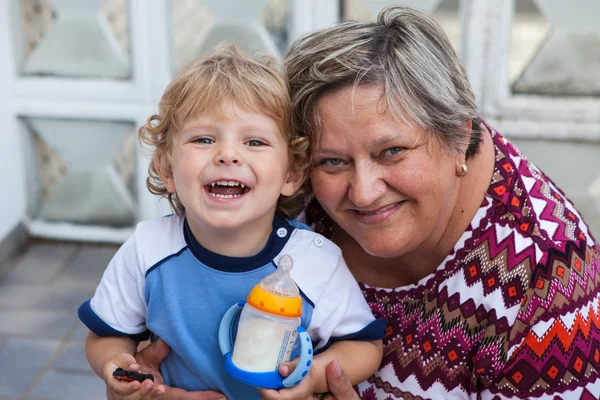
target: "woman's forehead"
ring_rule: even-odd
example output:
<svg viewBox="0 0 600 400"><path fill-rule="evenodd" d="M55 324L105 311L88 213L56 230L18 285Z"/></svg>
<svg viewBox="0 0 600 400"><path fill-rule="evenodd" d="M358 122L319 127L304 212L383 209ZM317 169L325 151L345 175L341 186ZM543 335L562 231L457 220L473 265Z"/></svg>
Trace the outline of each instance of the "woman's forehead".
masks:
<svg viewBox="0 0 600 400"><path fill-rule="evenodd" d="M322 95L317 104L320 113L326 113L334 109L338 109L342 108L354 111L357 110L373 108L380 113L386 113L388 108L383 89L378 86L362 86L346 85L326 93Z"/></svg>

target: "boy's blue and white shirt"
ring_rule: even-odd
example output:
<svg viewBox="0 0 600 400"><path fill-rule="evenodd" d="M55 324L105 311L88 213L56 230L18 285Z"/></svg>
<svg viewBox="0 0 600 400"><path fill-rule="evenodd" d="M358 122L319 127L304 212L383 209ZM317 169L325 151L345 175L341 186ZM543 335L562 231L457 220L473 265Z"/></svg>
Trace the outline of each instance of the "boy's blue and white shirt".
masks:
<svg viewBox="0 0 600 400"><path fill-rule="evenodd" d="M385 321L374 319L358 285L343 260L340 249L330 241L299 223L276 217L273 223L273 230L264 249L255 256L243 258L222 256L205 249L194 239L184 216L171 215L167 217L139 223L133 234L117 252L107 268L92 299L82 304L79 310L79 318L98 336L128 336L139 339L162 337L171 347L172 351L160 366L167 385L190 390L219 390L230 399L259 398L257 390L230 377L224 370L224 360L218 345L218 327L223 314L235 303L245 299L254 285L276 269L275 264L281 255L287 254L292 257L294 264L291 275L301 292L303 299L302 323L311 337L316 351L326 348L333 341L347 339L369 341L384 337Z"/></svg>

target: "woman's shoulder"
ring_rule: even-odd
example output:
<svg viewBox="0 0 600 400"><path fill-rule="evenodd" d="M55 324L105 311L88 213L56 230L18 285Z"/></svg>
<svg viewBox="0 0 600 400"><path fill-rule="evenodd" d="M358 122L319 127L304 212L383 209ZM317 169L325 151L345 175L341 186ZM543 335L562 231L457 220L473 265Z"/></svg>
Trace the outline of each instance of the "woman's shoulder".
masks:
<svg viewBox="0 0 600 400"><path fill-rule="evenodd" d="M597 291L594 277L600 267L598 263L598 245L578 211L561 190L538 168L504 137L490 128L496 148L496 164L493 178L488 191L489 208L474 235L477 239L475 253L483 246L491 256L502 255L503 267L498 272L506 276L520 276L521 282L517 288L506 293L522 293L520 319L528 326L538 319L542 309L557 310L570 309L568 303L578 303L582 294ZM552 302L561 302L560 307Z"/></svg>
<svg viewBox="0 0 600 400"><path fill-rule="evenodd" d="M487 197L491 203L491 209L485 221L499 230L519 232L517 238L528 238L536 242L542 251L548 251L554 247L563 247L565 242L579 241L584 236L593 239L588 227L577 209L558 186L507 139L487 125L485 125L492 135L496 152L496 162L492 179L487 192Z"/></svg>
<svg viewBox="0 0 600 400"><path fill-rule="evenodd" d="M532 395L556 393L560 385L566 386L576 383L580 388L598 377L585 366L600 367L600 357L595 355L589 343L600 343L600 282L597 278L600 274L599 247L576 208L554 182L522 154L507 140L497 133L493 133L497 154L497 162L488 196L491 202L487 228L481 236L480 245L484 243L495 254L501 254L506 266L497 271L508 277L513 276L522 278L520 284L506 283L504 301L514 296L518 301L515 305L516 312L506 339L507 351L506 358L491 375L492 382L489 388L492 393L525 393ZM548 386L543 391L538 383L539 376Z"/></svg>

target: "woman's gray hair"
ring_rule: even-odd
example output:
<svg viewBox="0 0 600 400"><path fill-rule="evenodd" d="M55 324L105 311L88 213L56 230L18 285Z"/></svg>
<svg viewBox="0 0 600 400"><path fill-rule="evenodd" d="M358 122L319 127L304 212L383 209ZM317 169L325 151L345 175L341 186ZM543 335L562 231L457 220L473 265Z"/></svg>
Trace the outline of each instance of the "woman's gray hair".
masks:
<svg viewBox="0 0 600 400"><path fill-rule="evenodd" d="M464 151L468 141L472 156L479 145L478 124L473 122L475 137L466 130L465 122L477 118L477 109L474 95L461 64L445 33L435 21L424 13L408 7L393 6L382 9L376 21L368 22L347 21L330 28L309 33L295 41L290 48L285 59L285 68L288 76L292 99L293 125L298 135L309 137L312 144L316 140L320 125L317 107L318 100L325 94L347 86L377 86L382 88L382 97L395 117L409 124L413 121L422 126L450 151Z"/></svg>

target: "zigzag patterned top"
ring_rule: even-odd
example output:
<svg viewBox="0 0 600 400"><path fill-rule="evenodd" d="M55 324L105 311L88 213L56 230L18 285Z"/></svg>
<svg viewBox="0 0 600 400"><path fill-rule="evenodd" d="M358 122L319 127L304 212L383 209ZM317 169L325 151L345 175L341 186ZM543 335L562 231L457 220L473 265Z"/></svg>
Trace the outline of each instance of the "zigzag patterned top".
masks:
<svg viewBox="0 0 600 400"><path fill-rule="evenodd" d="M378 373L356 387L362 399L466 399L470 398L497 399L600 399L600 316L599 312L600 272L599 247L578 212L560 189L509 142L487 125L482 125L483 134L491 133L496 151L495 171L486 196L471 223L451 252L435 272L413 285L392 290L361 286L376 318L388 318L389 324L384 341L384 358ZM315 201L307 211L307 222L324 235L330 233L331 222Z"/></svg>

